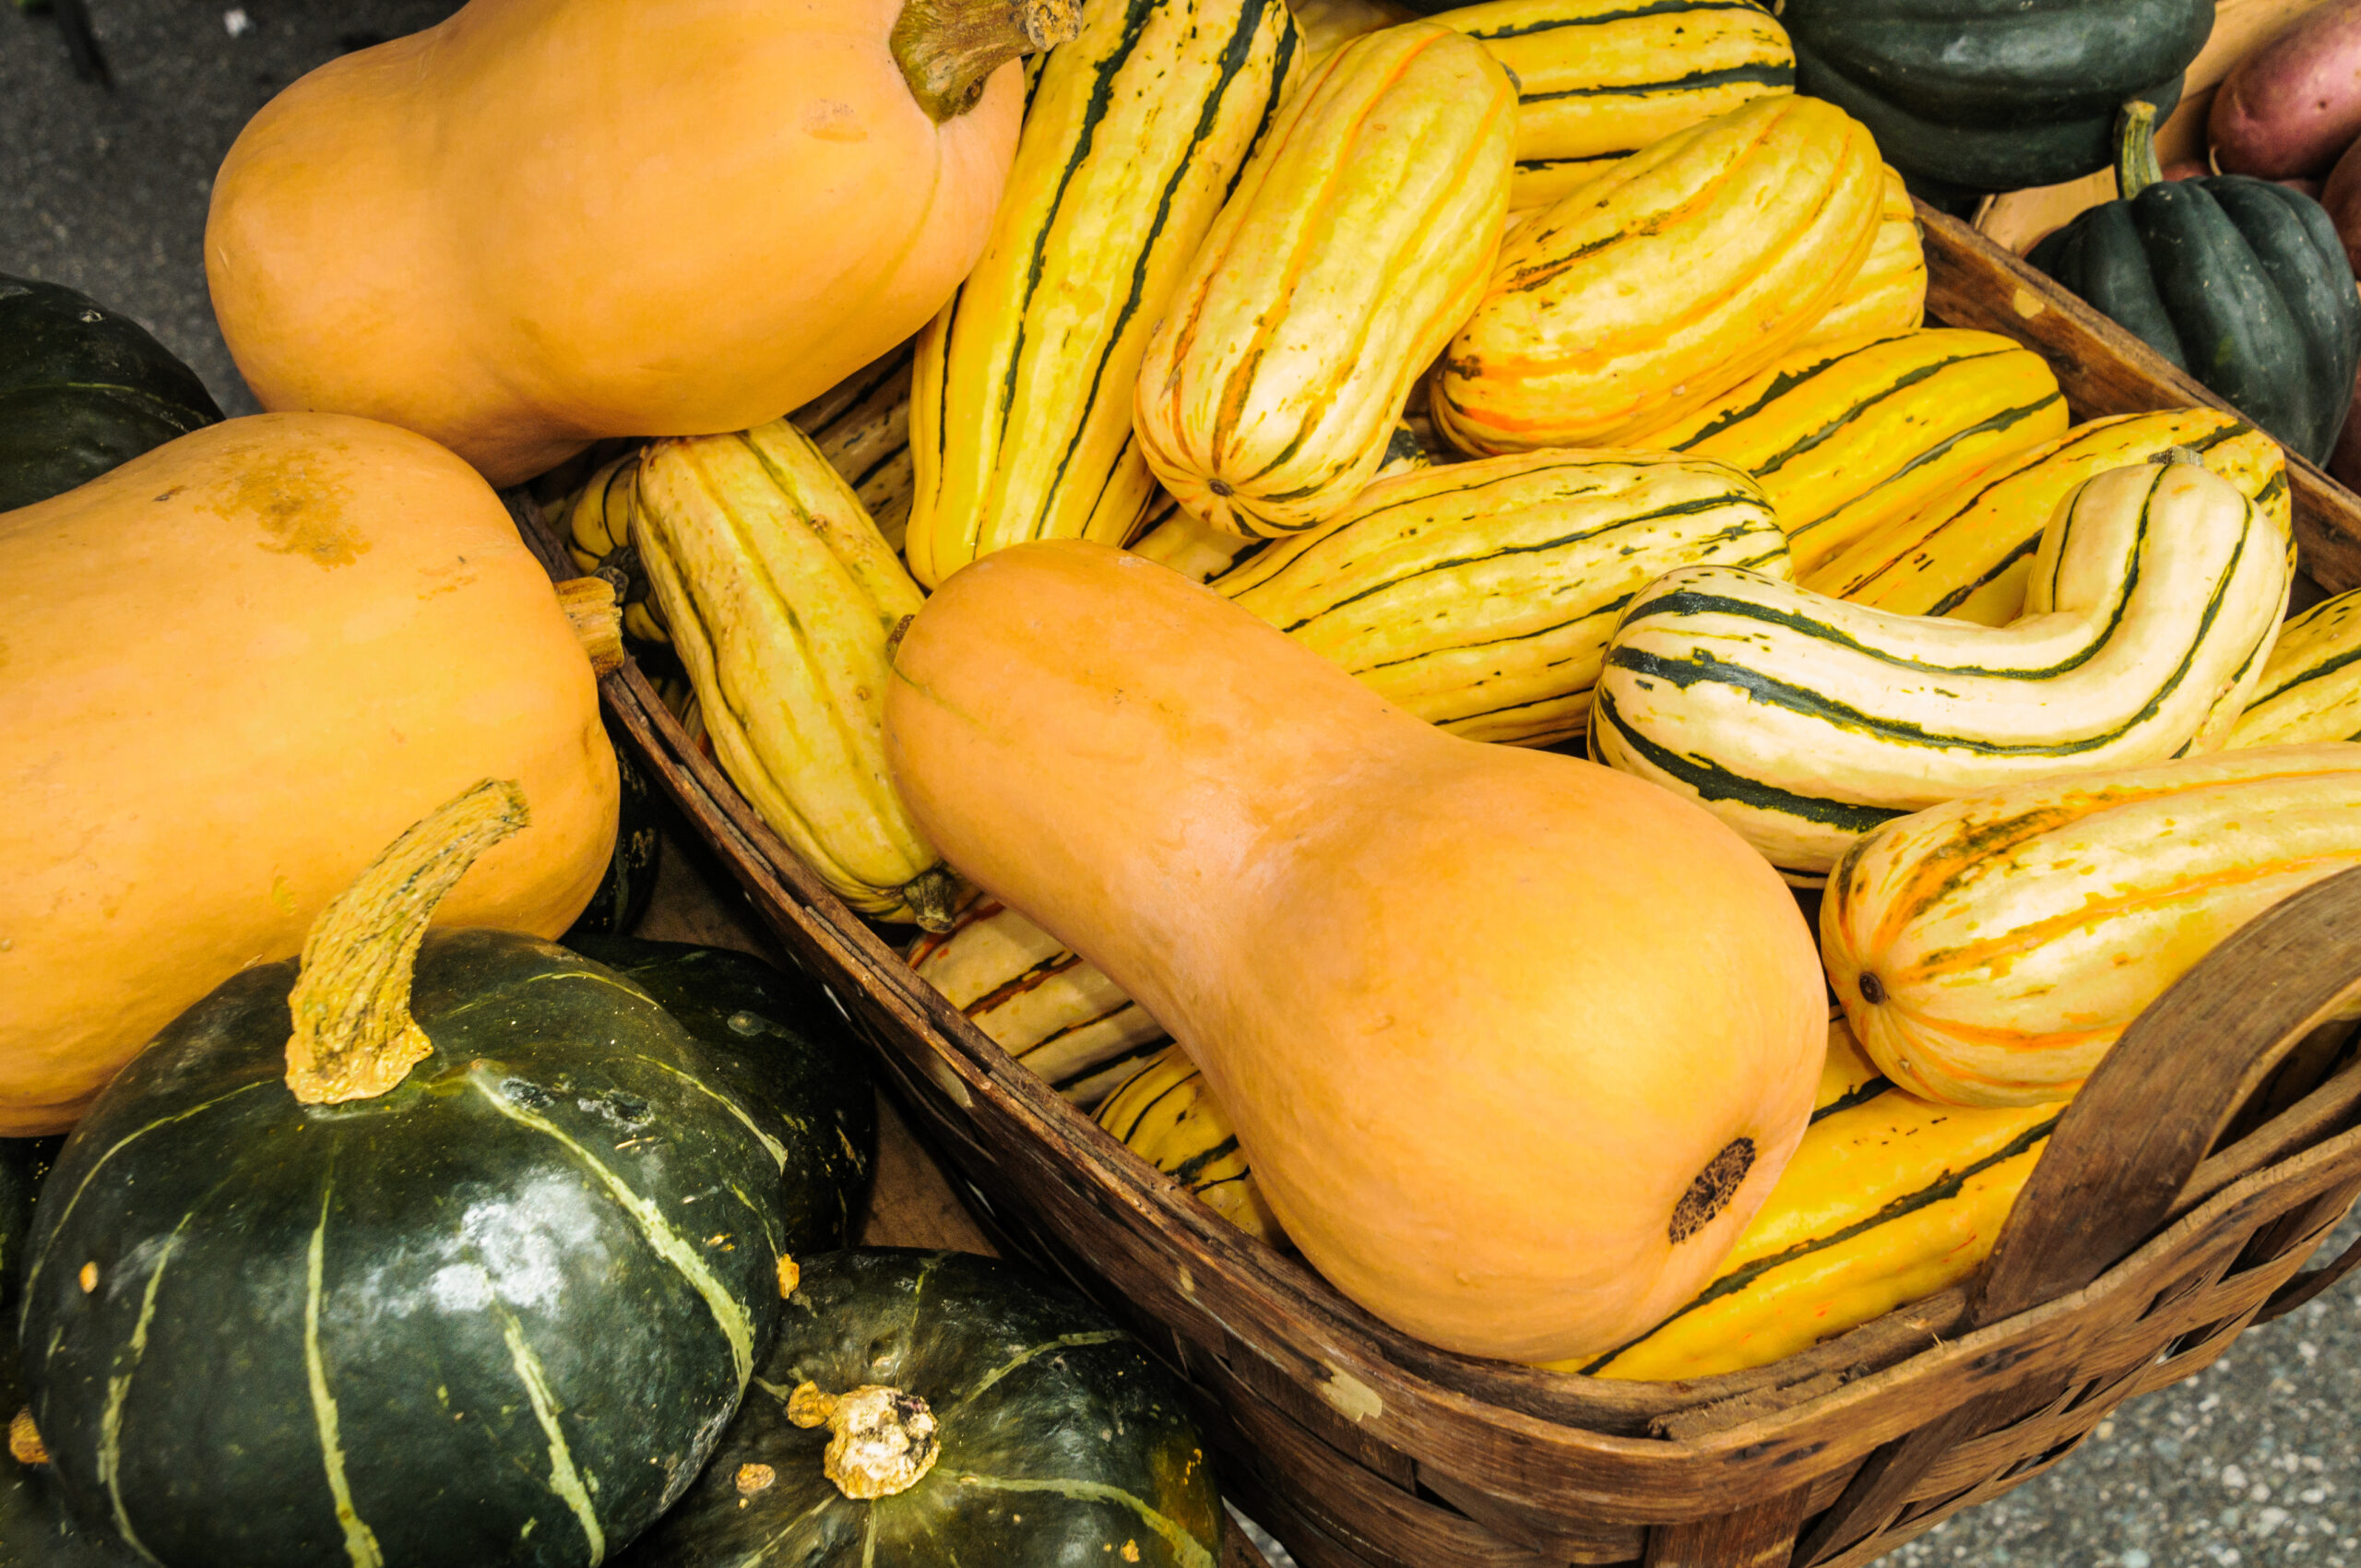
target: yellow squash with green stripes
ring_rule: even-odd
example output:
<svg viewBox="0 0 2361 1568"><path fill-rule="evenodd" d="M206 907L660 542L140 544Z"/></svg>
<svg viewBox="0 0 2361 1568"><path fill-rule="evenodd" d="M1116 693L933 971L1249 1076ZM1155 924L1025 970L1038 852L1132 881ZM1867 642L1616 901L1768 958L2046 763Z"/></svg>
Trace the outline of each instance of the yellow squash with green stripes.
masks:
<svg viewBox="0 0 2361 1568"><path fill-rule="evenodd" d="M1583 734L1608 636L1622 608L1653 579L1679 566L1719 562L1783 581L1790 576L1785 539L1762 491L1742 472L1716 461L1652 453L1555 450L1430 468L1370 485L1341 517L1317 530L1271 542L1212 578L1208 586L1345 669L1396 706L1466 739L1541 746Z"/></svg>
<svg viewBox="0 0 2361 1568"><path fill-rule="evenodd" d="M1096 1115L1099 1125L1233 1225L1272 1246L1287 1246L1284 1230L1252 1179L1251 1170L1227 1115L1196 1068L1178 1045L1168 1045L1109 1096Z"/></svg>
<svg viewBox="0 0 2361 1568"><path fill-rule="evenodd" d="M1242 536L1202 523L1184 511L1173 498L1160 491L1147 527L1125 548L1202 583L1213 579L1244 558L1271 546L1269 538ZM1432 466L1433 457L1409 423L1398 423L1375 479L1381 480Z"/></svg>
<svg viewBox="0 0 2361 1568"><path fill-rule="evenodd" d="M1986 1259L2062 1111L2057 1107L1965 1110L1916 1099L1879 1075L1840 1018L1831 1020L1826 1063L1809 1129L1772 1194L1706 1288L1651 1332L1605 1356L1556 1368L1618 1379L1668 1380L1715 1375L1767 1364L1966 1279Z"/></svg>
<svg viewBox="0 0 2361 1568"><path fill-rule="evenodd" d="M1087 1110L1170 1044L1168 1033L1106 978L1020 914L986 897L967 905L945 932L922 935L905 955L913 970L959 1008L983 1033L1065 1098Z"/></svg>
<svg viewBox="0 0 2361 1568"><path fill-rule="evenodd" d="M2000 628L1869 609L1728 566L1685 568L1656 581L1628 610L1610 642L1594 710L1591 754L1599 761L1692 798L1745 837L1793 882L1815 885L1856 840L1891 820L1987 788L2030 783L2077 768L2136 766L2221 745L2260 675L2285 603L2290 570L2286 531L2231 484L2189 461L2114 468L2075 489L2041 539L2023 619Z"/></svg>
<svg viewBox="0 0 2361 1568"><path fill-rule="evenodd" d="M2252 696L2231 733L2228 749L2308 743L2313 742L2361 740L2361 590L2355 590L2319 602L2284 624Z"/></svg>
<svg viewBox="0 0 2361 1568"><path fill-rule="evenodd" d="M2176 446L2187 449L2252 500L2285 531L2290 526L2290 500L2283 452L2270 437L2225 410L2193 408L2105 417L2075 426L2053 441L1996 462L1914 515L1885 523L1798 577L1813 591L1904 614L1947 616L1988 626L2005 625L2022 614L2032 564L2044 530L2062 499L2081 482L2111 467L2147 462Z"/></svg>
<svg viewBox="0 0 2361 1568"><path fill-rule="evenodd" d="M905 548L912 575L930 588L979 555L1030 539L1086 537L1120 546L1143 522L1156 486L1132 434L1135 379L1148 339L1299 65L1298 33L1282 0L1088 0L1080 35L1048 54L1034 82L1015 159L984 254L949 305L919 337L909 420L915 489Z"/></svg>
<svg viewBox="0 0 2361 1568"><path fill-rule="evenodd" d="M640 556L692 686L716 759L765 821L852 908L881 918L947 925L953 911L956 881L908 816L885 771L881 723L890 674L889 638L920 607L921 595L842 478L803 434L782 419L741 434L655 441L641 454L634 532Z"/></svg>
<svg viewBox="0 0 2361 1568"><path fill-rule="evenodd" d="M1872 251L1881 222L1886 172L1869 130L1834 106L1810 97L1767 96L1655 144L1525 220L1509 234L1487 293L1442 358L1430 389L1436 425L1453 445L1475 454L1612 444L1680 418L1777 361L1843 297Z"/></svg>
<svg viewBox="0 0 2361 1568"><path fill-rule="evenodd" d="M2103 768L1977 793L1893 823L1853 847L1832 877L1821 909L1821 939L1831 986L1864 1048L1881 1070L1913 1092L1959 1105L2031 1105L2072 1095L2139 1013L2240 926L2315 881L2361 863L2361 744L2327 742L2225 752L2134 768Z"/></svg>
<svg viewBox="0 0 2361 1568"><path fill-rule="evenodd" d="M671 640L648 593L645 574L631 552L639 453L633 451L601 465L576 489L552 505L546 515L551 528L565 540L571 560L587 575L611 568L623 576L623 632L634 640L662 645Z"/></svg>
<svg viewBox="0 0 2361 1568"><path fill-rule="evenodd" d="M906 342L789 416L847 481L889 544L898 551L903 544L913 493L913 472L908 434L915 343Z"/></svg>
<svg viewBox="0 0 2361 1568"><path fill-rule="evenodd" d="M1634 435L1631 442L1716 459L1752 473L1776 508L1799 580L1866 532L1916 512L1992 462L2064 434L2068 424L2067 402L2041 356L1998 334L1943 328L1797 350L1757 376L1678 422Z"/></svg>
<svg viewBox="0 0 2361 1568"><path fill-rule="evenodd" d="M1617 162L1670 136L1762 96L1793 92L1797 63L1786 31L1768 10L1742 0L1662 0L1636 6L1631 0L1489 0L1436 14L1434 19L1482 42L1516 77L1518 93L1511 206L1519 209L1547 206Z"/></svg>
<svg viewBox="0 0 2361 1568"><path fill-rule="evenodd" d="M1798 348L1863 337L1880 338L1918 328L1924 324L1928 270L1914 206L1900 173L1887 165L1879 229L1869 255L1849 285L1798 342Z"/></svg>
<svg viewBox="0 0 2361 1568"><path fill-rule="evenodd" d="M1182 280L1139 366L1134 420L1141 448L1162 486L1199 520L1239 534L1277 535L1311 527L1337 514L1376 474L1412 386L1473 309L1489 277L1506 209L1515 92L1505 70L1481 48L1446 27L1420 20L1362 36L1332 54L1282 109Z"/></svg>

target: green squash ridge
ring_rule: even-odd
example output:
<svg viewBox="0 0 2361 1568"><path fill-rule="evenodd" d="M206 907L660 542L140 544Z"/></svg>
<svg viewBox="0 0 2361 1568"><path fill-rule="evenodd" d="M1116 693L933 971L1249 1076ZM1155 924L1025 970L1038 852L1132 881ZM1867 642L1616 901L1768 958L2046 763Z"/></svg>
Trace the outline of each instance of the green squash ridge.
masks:
<svg viewBox="0 0 2361 1568"><path fill-rule="evenodd" d="M1216 1558L1180 1525L1124 1489L1105 1483L1078 1479L1037 1479L984 1476L967 1471L955 1477L956 1484L979 1486L992 1490L1023 1492L1049 1492L1078 1501L1112 1503L1131 1509L1172 1549L1184 1568L1216 1568Z"/></svg>
<svg viewBox="0 0 2361 1568"><path fill-rule="evenodd" d="M607 1547L603 1530L558 1421L560 1408L549 1388L543 1368L514 1313L495 1296L492 1299L513 1364L536 1418L547 1439L552 1469L548 1486L574 1513L589 1548L589 1568L597 1568L604 1560Z"/></svg>
<svg viewBox="0 0 2361 1568"><path fill-rule="evenodd" d="M357 1514L345 1468L338 1407L328 1385L319 1344L319 1312L324 1287L325 1241L333 1190L333 1174L323 1182L320 1217L308 1244L303 1332L303 1349L308 1388L326 1479L350 1561L358 1568L383 1568L383 1552L370 1526Z"/></svg>
<svg viewBox="0 0 2361 1568"><path fill-rule="evenodd" d="M166 1268L194 1213L194 1207L173 1229L160 1252L143 1293L141 1307L130 1342L131 1372L109 1375L107 1402L101 1418L98 1467L109 1494L118 1535L146 1560L156 1561L133 1530L120 1491L120 1432L123 1404L144 1354L158 1292Z"/></svg>
<svg viewBox="0 0 2361 1568"><path fill-rule="evenodd" d="M512 1103L478 1078L470 1078L471 1086L503 1116L540 1132L571 1151L610 1190L638 1224L653 1249L669 1262L699 1291L730 1343L739 1388L742 1392L753 1371L753 1328L746 1313L651 1202L642 1196L587 1148L551 1122Z"/></svg>
<svg viewBox="0 0 2361 1568"><path fill-rule="evenodd" d="M1122 1329L1069 1333L1027 1348L987 1374L978 1383L941 1412L940 1419L966 1407L1003 1378L1041 1356L1055 1351L1128 1340L1132 1336Z"/></svg>
<svg viewBox="0 0 2361 1568"><path fill-rule="evenodd" d="M673 1075L722 1106L759 1141L782 1172L786 1170L789 1156L785 1146L765 1133L735 1100L717 1091L695 1075L662 1060L641 1053L635 1059ZM781 1119L794 1124L791 1119L782 1114Z"/></svg>

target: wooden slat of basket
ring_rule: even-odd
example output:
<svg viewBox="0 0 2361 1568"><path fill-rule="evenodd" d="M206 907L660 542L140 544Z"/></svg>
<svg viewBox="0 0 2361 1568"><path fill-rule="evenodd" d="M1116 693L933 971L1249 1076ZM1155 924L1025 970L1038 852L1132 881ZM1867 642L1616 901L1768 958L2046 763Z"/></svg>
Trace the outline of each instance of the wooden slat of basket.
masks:
<svg viewBox="0 0 2361 1568"><path fill-rule="evenodd" d="M2017 338L2042 353L2055 370L2074 417L2201 405L2236 412L2229 404L2173 365L2139 339L1956 220L1918 204L1929 274L1928 315L1955 327L1982 328ZM2292 452L2286 455L2296 541L2304 573L2333 593L2361 586L2361 501L2310 461Z"/></svg>

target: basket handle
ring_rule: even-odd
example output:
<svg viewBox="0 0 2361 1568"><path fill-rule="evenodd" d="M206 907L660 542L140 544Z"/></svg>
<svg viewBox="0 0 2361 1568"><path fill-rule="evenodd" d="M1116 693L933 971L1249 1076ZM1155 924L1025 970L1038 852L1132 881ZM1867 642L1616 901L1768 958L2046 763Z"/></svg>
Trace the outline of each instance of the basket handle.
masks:
<svg viewBox="0 0 2361 1568"><path fill-rule="evenodd" d="M2085 1288L2145 1241L2169 1217L2216 1140L2276 1063L2361 984L2361 866L2321 880L2273 907L2233 933L2151 1004L2124 1033L2067 1110L2017 1199L1969 1304L1965 1332ZM1875 1452L1799 1542L1792 1560L1797 1568L1829 1562L1873 1535L1898 1515L1921 1475L1956 1443L1976 1434L2010 1395L2003 1390L1936 1415L1928 1424ZM2322 1289L2356 1261L2357 1247L2303 1283Z"/></svg>
<svg viewBox="0 0 2361 1568"><path fill-rule="evenodd" d="M2361 985L2361 867L2314 883L2240 928L2165 992L2128 1028L2065 1112L2005 1223L1970 1308L1970 1325L1978 1328L2087 1286L2152 1236L2164 1223L2224 1129L2276 1063Z"/></svg>

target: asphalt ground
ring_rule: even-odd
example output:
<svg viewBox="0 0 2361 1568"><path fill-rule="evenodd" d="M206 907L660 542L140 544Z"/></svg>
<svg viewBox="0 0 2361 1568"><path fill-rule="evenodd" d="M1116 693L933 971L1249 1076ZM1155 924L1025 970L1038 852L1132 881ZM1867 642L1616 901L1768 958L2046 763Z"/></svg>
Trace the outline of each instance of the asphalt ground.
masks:
<svg viewBox="0 0 2361 1568"><path fill-rule="evenodd" d="M113 82L111 89L76 78L53 20L0 12L0 272L68 283L137 318L196 370L231 414L255 410L214 326L204 283L202 235L212 174L242 125L283 86L336 54L432 24L457 7L444 0L87 0ZM2081 1450L2045 1476L1892 1553L1890 1564L2007 1564L2035 1568L2207 1568L2218 1564L2361 1568L2361 1286L2349 1282L2278 1324L2248 1334L2205 1374L2121 1408Z"/></svg>

